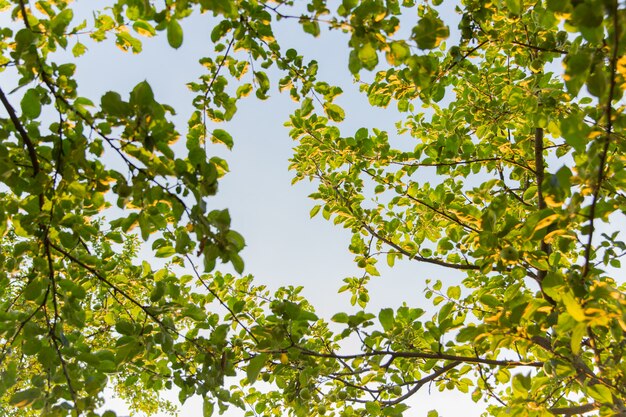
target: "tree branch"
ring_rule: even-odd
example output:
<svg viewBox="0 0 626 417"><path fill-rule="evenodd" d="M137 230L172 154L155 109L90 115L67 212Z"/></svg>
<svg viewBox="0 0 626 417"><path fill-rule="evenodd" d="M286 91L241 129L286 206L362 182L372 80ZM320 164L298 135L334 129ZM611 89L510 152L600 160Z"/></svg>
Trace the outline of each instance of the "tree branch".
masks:
<svg viewBox="0 0 626 417"><path fill-rule="evenodd" d="M469 264L456 264L437 259L423 257L418 255L411 254L400 246L392 241L382 236L373 229L370 225L363 221L361 221L362 227L378 239L395 249L400 253L412 260L415 260L421 262L433 264L453 269L464 270L478 270L480 266Z"/></svg>
<svg viewBox="0 0 626 417"><path fill-rule="evenodd" d="M87 265L62 248L52 243L51 242L51 247L69 259L89 272L106 285L119 293L131 303L138 307L149 317L163 329L168 330L177 336L183 338L203 352L207 352L214 356L214 352L207 350L207 348L198 344L197 341L183 334L174 328L168 326L155 314L146 306L143 305L136 300L126 292L116 286L94 268Z"/></svg>
<svg viewBox="0 0 626 417"><path fill-rule="evenodd" d="M24 128L17 115L14 109L11 105L1 88L0 89L0 100L7 111L12 122L14 126L18 132L27 149L28 154L31 161L32 166L33 170L33 176L36 176L40 172L40 167L35 147L33 142Z"/></svg>
<svg viewBox="0 0 626 417"><path fill-rule="evenodd" d="M539 368L543 367L544 363L537 361L532 362L509 360L501 360L467 356L463 356L441 353L409 352L386 351L374 350L367 352L355 354L332 354L316 352L302 347L296 346L304 355L314 357L341 359L352 359L367 358L375 356L390 356L400 358L432 359L456 361L464 363L492 365L496 366L517 367L532 367Z"/></svg>
<svg viewBox="0 0 626 417"><path fill-rule="evenodd" d="M570 407L557 407L548 409L549 412L556 415L572 416L578 414L584 414L598 409L600 407L594 403L589 403Z"/></svg>
<svg viewBox="0 0 626 417"><path fill-rule="evenodd" d="M438 370L427 376L415 382L415 386L409 389L407 393L391 401L381 402L386 406L392 406L400 403L406 400L412 396L416 393L426 384L434 380L438 377L444 374L448 371L463 363L460 361L456 361L444 366Z"/></svg>
<svg viewBox="0 0 626 417"><path fill-rule="evenodd" d="M585 247L585 262L582 274L583 279L587 276L590 270L590 265L592 244L595 227L594 223L596 214L596 209L602 184L605 178L605 168L611 137L613 124L612 117L613 112L612 103L615 92L616 84L616 72L618 57L618 47L620 36L620 26L618 12L618 1L614 0L612 13L614 34L613 41L613 51L610 61L610 82L606 105L604 111L607 125L606 130L606 134L604 137L604 144L600 159L596 181L593 188L593 197L589 214L589 235L587 243Z"/></svg>

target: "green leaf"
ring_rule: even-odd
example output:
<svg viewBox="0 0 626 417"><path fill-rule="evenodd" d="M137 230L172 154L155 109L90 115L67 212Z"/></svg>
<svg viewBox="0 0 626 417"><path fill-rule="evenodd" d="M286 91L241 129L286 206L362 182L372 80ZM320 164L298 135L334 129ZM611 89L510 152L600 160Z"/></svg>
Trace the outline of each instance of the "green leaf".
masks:
<svg viewBox="0 0 626 417"><path fill-rule="evenodd" d="M150 37L155 36L156 32L153 26L149 23L145 21L142 20L138 20L133 23L133 29L139 34L143 36Z"/></svg>
<svg viewBox="0 0 626 417"><path fill-rule="evenodd" d="M77 42L72 49L72 55L73 53L74 57L78 57L83 56L87 49L86 47L83 43Z"/></svg>
<svg viewBox="0 0 626 417"><path fill-rule="evenodd" d="M115 326L115 330L119 333L123 335L132 335L135 333L135 329L134 325L130 322L126 320L120 319L122 320L118 320Z"/></svg>
<svg viewBox="0 0 626 417"><path fill-rule="evenodd" d="M189 317L196 321L201 322L205 321L207 317L206 312L200 307L194 304L188 304L182 309L181 314L185 317Z"/></svg>
<svg viewBox="0 0 626 417"><path fill-rule="evenodd" d="M498 298L491 294L486 293L488 294L483 294L480 298L480 302L490 307L496 307L500 304L500 300L499 302Z"/></svg>
<svg viewBox="0 0 626 417"><path fill-rule="evenodd" d="M210 38L211 36L211 41L215 43L224 36L230 30L231 26L230 21L226 20L224 20L214 27L211 33Z"/></svg>
<svg viewBox="0 0 626 417"><path fill-rule="evenodd" d="M334 315L331 319L331 321L338 323L348 323L349 319L349 317L347 313L345 313L341 312Z"/></svg>
<svg viewBox="0 0 626 417"><path fill-rule="evenodd" d="M215 129L214 131L213 129L212 140L215 144L216 143L218 142L226 145L228 149L232 149L233 144L233 140L231 135L227 132L225 130L219 129Z"/></svg>
<svg viewBox="0 0 626 417"><path fill-rule="evenodd" d="M395 263L396 254L392 252L389 252L386 257L387 263L389 267L393 267Z"/></svg>
<svg viewBox="0 0 626 417"><path fill-rule="evenodd" d="M210 399L205 397L203 401L203 417L210 417L213 415L214 409L214 404Z"/></svg>
<svg viewBox="0 0 626 417"><path fill-rule="evenodd" d="M583 322L586 318L584 311L582 307L572 293L568 291L562 294L561 298L568 312L575 320L579 322Z"/></svg>
<svg viewBox="0 0 626 417"><path fill-rule="evenodd" d="M587 333L587 324L583 322L577 324L572 332L571 337L570 344L572 351L573 355L578 355L580 351L583 338Z"/></svg>
<svg viewBox="0 0 626 417"><path fill-rule="evenodd" d="M118 93L109 91L102 96L101 101L101 106L102 110L111 115L120 117L121 116L125 116L129 113L130 109L129 105L121 99L121 97Z"/></svg>
<svg viewBox="0 0 626 417"><path fill-rule="evenodd" d="M381 411L381 407L379 403L376 401L369 401L365 403L365 408L369 414L370 415L374 416L379 415Z"/></svg>
<svg viewBox="0 0 626 417"><path fill-rule="evenodd" d="M305 19L304 19L300 21L304 31L305 32L314 36L315 37L319 36L320 32L320 26L318 22L313 20Z"/></svg>
<svg viewBox="0 0 626 417"><path fill-rule="evenodd" d="M506 5L509 10L513 15L518 16L521 14L521 9L522 5L521 4L521 0L505 0L506 4Z"/></svg>
<svg viewBox="0 0 626 417"><path fill-rule="evenodd" d="M603 404L613 404L613 397L610 389L600 383L595 383L597 384L587 386L587 393L593 398Z"/></svg>
<svg viewBox="0 0 626 417"><path fill-rule="evenodd" d="M30 388L20 391L19 391L12 395L8 403L14 406L22 408L30 405L34 402L41 397L42 393L39 388Z"/></svg>
<svg viewBox="0 0 626 417"><path fill-rule="evenodd" d="M246 374L249 384L252 385L256 381L258 376L260 372L267 362L269 358L269 355L265 353L261 353L251 358L246 369Z"/></svg>
<svg viewBox="0 0 626 417"><path fill-rule="evenodd" d="M150 294L150 301L154 303L158 302L164 295L165 293L165 283L162 281L158 281L160 282L157 282Z"/></svg>
<svg viewBox="0 0 626 417"><path fill-rule="evenodd" d="M244 271L244 261L238 254L232 253L229 255L231 263L236 272L240 274Z"/></svg>
<svg viewBox="0 0 626 417"><path fill-rule="evenodd" d="M310 214L310 218L316 217L315 216L320 210L321 209L321 205L316 205L311 209Z"/></svg>
<svg viewBox="0 0 626 417"><path fill-rule="evenodd" d="M335 104L330 103L326 103L328 104L325 104L324 109L326 113L330 119L336 122L340 122L344 120L345 116L345 113L343 109L339 106Z"/></svg>
<svg viewBox="0 0 626 417"><path fill-rule="evenodd" d="M571 3L567 0L547 0L547 6L549 10L556 12L563 12L567 10Z"/></svg>
<svg viewBox="0 0 626 417"><path fill-rule="evenodd" d="M366 43L360 47L357 51L357 55L360 62L363 67L367 69L371 70L378 64L378 60L377 51L371 43Z"/></svg>
<svg viewBox="0 0 626 417"><path fill-rule="evenodd" d="M177 49L182 45L183 41L183 30L181 26L177 20L173 19L168 22L167 27L167 39L170 46Z"/></svg>
<svg viewBox="0 0 626 417"><path fill-rule="evenodd" d="M459 286L452 286L448 288L447 293L447 294L449 298L457 300L460 299L461 295L461 290Z"/></svg>
<svg viewBox="0 0 626 417"><path fill-rule="evenodd" d="M385 331L390 331L394 326L395 321L394 318L394 313L393 309L389 308L385 308L380 311L379 316L379 320L382 326Z"/></svg>
<svg viewBox="0 0 626 417"><path fill-rule="evenodd" d="M156 251L155 256L158 258L164 258L169 257L175 254L176 252L175 248L171 246L165 246L160 248Z"/></svg>
<svg viewBox="0 0 626 417"><path fill-rule="evenodd" d="M154 102L154 94L152 89L150 85L147 81L142 81L135 86L130 95L130 104L135 106L147 108L151 106Z"/></svg>
<svg viewBox="0 0 626 417"><path fill-rule="evenodd" d="M38 117L41 113L41 101L39 95L35 89L28 89L24 95L21 101L21 107L23 116L29 119L34 119Z"/></svg>
<svg viewBox="0 0 626 417"><path fill-rule="evenodd" d="M432 49L438 46L441 42L449 37L449 30L442 20L433 13L427 14L419 20L418 25L413 28L412 36L420 49Z"/></svg>
<svg viewBox="0 0 626 417"><path fill-rule="evenodd" d="M390 42L389 60L391 65L398 65L404 62L410 55L410 49L408 45L404 42L400 41L396 41L391 43Z"/></svg>
<svg viewBox="0 0 626 417"><path fill-rule="evenodd" d="M55 34L59 36L63 35L67 27L70 23L73 18L73 10L69 7L64 9L53 18L50 22L50 28Z"/></svg>

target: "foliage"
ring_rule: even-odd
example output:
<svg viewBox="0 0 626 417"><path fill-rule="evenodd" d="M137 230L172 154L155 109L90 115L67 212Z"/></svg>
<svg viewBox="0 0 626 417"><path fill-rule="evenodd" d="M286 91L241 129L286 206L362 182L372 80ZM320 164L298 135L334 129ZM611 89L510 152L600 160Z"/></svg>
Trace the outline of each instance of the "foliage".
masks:
<svg viewBox="0 0 626 417"><path fill-rule="evenodd" d="M616 279L626 247L619 232L602 225L618 221L624 210L626 144L622 97L626 84L626 11L616 0L464 1L457 6L460 22L456 39L440 15L450 4L388 0L309 1L305 5L291 0L266 3L253 0L119 1L78 23L67 0L4 0L1 4L16 24L1 30L2 69L16 75L10 94L0 91L5 116L0 121L0 265L0 395L7 415L95 415L105 387L111 386L135 408L149 413L173 405L154 401L156 392L176 386L181 402L195 394L204 397L204 416L235 405L254 415L400 416L414 393L429 386L471 394L474 401L488 400L488 415L626 415L626 364L622 359L626 338L626 293ZM207 140L233 146L229 132L212 128L216 122L232 120L239 100L252 93L264 100L273 84L301 103L289 119L290 135L297 143L291 166L297 180L311 178L319 183L317 213L353 232L350 248L364 276L346 279L341 291L351 292L356 313L337 312L329 323L318 317L297 288L283 288L272 294L249 278L212 272L219 258L241 272L243 237L230 228L229 211L206 208L228 164L206 153ZM128 95L109 91L98 100L81 96L74 76L76 68L64 50L78 57L89 52L89 42L114 41L122 50L141 53L141 37L162 36L175 49L184 43L185 18L194 13L212 14L215 24L211 36L214 54L200 59L207 73L188 85L196 95L185 136L186 152L172 149L180 135L171 121L174 109L157 101L149 83L141 82ZM402 117L397 129L415 148L403 151L387 131L362 128L347 136L338 129L346 111L333 102L342 89L317 79L317 64L293 49L283 50L273 34L276 23L295 19L306 33L318 36L322 26L348 34L349 69L374 107L396 106ZM397 259L438 265L446 279L429 282L425 295L437 309L431 317L411 306L368 312L367 284L382 257L392 268ZM150 243L155 256L167 264L139 262L139 238ZM343 353L354 339L360 342L359 352ZM436 181L420 181L425 172L436 173ZM195 254L202 259L205 272L198 270ZM275 66L283 78L269 79ZM272 388L259 388L259 378ZM249 71L255 82L244 81Z"/></svg>

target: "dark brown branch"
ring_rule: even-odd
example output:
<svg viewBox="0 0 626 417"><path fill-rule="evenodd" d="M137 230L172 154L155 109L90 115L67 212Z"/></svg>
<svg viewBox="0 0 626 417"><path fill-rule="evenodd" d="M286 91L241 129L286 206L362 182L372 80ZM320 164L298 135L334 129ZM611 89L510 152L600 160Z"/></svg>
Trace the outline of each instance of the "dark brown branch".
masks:
<svg viewBox="0 0 626 417"><path fill-rule="evenodd" d="M544 366L543 362L536 361L532 362L509 360L501 360L467 356L460 356L442 353L408 352L387 351L375 350L363 353L342 355L323 353L312 351L305 348L296 346L301 351L303 355L315 357L340 359L351 360L349 359L367 358L375 356L390 356L400 358L431 359L456 361L464 363L481 364L497 366L514 367L531 367L540 368Z"/></svg>
<svg viewBox="0 0 626 417"><path fill-rule="evenodd" d="M512 44L529 48L535 51L549 52L554 53L565 55L569 52L556 48L545 48L534 45L531 44L518 41L513 41Z"/></svg>
<svg viewBox="0 0 626 417"><path fill-rule="evenodd" d="M185 255L186 258L191 265L194 273L196 277L208 292L215 297L222 306L230 313L234 320L251 338L253 340L257 343L259 342L256 337L249 328L242 323L237 316L237 315L228 305L207 283L202 277L198 271L196 266L189 255Z"/></svg>
<svg viewBox="0 0 626 417"><path fill-rule="evenodd" d="M412 396L416 393L426 384L434 380L462 363L461 361L456 361L444 366L438 370L414 383L416 385L409 389L407 393L391 401L381 402L386 406L392 406L400 403L406 400Z"/></svg>
<svg viewBox="0 0 626 417"><path fill-rule="evenodd" d="M27 12L25 4L23 0L19 0L19 4L21 15L22 13L22 18L24 22L25 27L30 30L32 30L30 25L28 21Z"/></svg>
<svg viewBox="0 0 626 417"><path fill-rule="evenodd" d="M208 348L199 345L197 341L181 333L174 328L168 326L155 314L146 306L140 303L126 292L118 287L116 286L94 268L87 265L62 248L50 242L51 247L69 259L89 272L100 281L112 289L120 294L131 303L138 307L149 317L163 329L171 332L177 336L181 337L203 352L207 352L214 356L214 352L206 349Z"/></svg>
<svg viewBox="0 0 626 417"><path fill-rule="evenodd" d="M545 164L543 155L544 147L543 139L544 137L544 132L543 128L536 128L535 131L534 143L535 163L535 171L537 187L538 203L538 209L543 210L547 207L543 193L543 185L545 173ZM542 251L549 255L551 251L551 247L542 238L540 249ZM547 271L539 270L537 272L537 281L541 284L547 273Z"/></svg>
<svg viewBox="0 0 626 417"><path fill-rule="evenodd" d="M584 414L598 409L600 407L594 403L588 403L580 405L569 407L560 407L550 408L549 411L553 414L558 415L571 416L579 414Z"/></svg>
<svg viewBox="0 0 626 417"><path fill-rule="evenodd" d="M33 142L24 128L17 115L14 109L11 105L1 88L0 89L0 100L7 111L12 122L14 126L18 132L27 149L28 154L32 164L33 172L33 176L35 176L39 173L40 169L39 163L35 147Z"/></svg>
<svg viewBox="0 0 626 417"><path fill-rule="evenodd" d="M54 332L54 324L50 329L50 339L51 339L60 362L63 372L64 376L66 380L68 389L74 403L74 409L77 413L77 415L81 415L81 411L79 407L77 394L74 388L67 368L67 364L63 356L59 346L56 334Z"/></svg>
<svg viewBox="0 0 626 417"><path fill-rule="evenodd" d="M610 81L609 90L604 112L607 125L603 148L600 158L596 182L593 189L593 197L589 214L589 235L585 250L585 262L582 274L583 279L588 275L590 268L591 253L593 237L595 229L595 223L596 209L602 184L605 178L605 168L609 146L611 142L612 126L613 128L612 116L613 112L612 103L614 97L616 85L616 71L618 56L620 34L619 30L620 26L618 12L618 1L616 0L612 2L614 8L611 12L613 19L613 51L610 61Z"/></svg>
<svg viewBox="0 0 626 417"><path fill-rule="evenodd" d="M544 179L545 164L544 162L543 153L544 149L543 142L544 133L542 128L536 128L535 131L534 142L535 164L535 173L537 186L538 202L538 207L540 211L546 208L545 200L543 194L542 186Z"/></svg>
<svg viewBox="0 0 626 417"><path fill-rule="evenodd" d="M489 394L493 398L499 403L503 406L506 406L506 404L494 391L486 376L485 376L481 366L478 366L478 371L481 378Z"/></svg>
<svg viewBox="0 0 626 417"><path fill-rule="evenodd" d="M411 196L407 190L403 195L407 197L411 200L427 208L437 214L455 223L464 228L474 232L479 233L479 231L475 228L462 222L458 219L437 208L421 199L414 196ZM360 170L365 173L371 177L375 180L379 179L367 169ZM385 179L381 179L385 184L390 185Z"/></svg>
<svg viewBox="0 0 626 417"><path fill-rule="evenodd" d="M477 270L480 268L476 265L468 264L457 264L448 262L438 259L428 258L412 254L397 244L377 233L369 224L362 222L362 227L378 239L396 250L403 255L408 257L409 259L421 262L433 264L448 268L462 270Z"/></svg>
<svg viewBox="0 0 626 417"><path fill-rule="evenodd" d="M207 89L204 95L204 100L205 110L203 113L203 118L204 138L206 144L206 134L207 128L206 117L207 113L206 109L206 105L210 91L211 91L220 71L229 55L230 51L235 40L235 37L233 36L228 45L223 57L219 63L217 68L211 80L207 86Z"/></svg>
<svg viewBox="0 0 626 417"><path fill-rule="evenodd" d="M486 44L487 43L491 41L487 39L483 41L473 48L465 53L461 58L461 59L456 60L451 64L443 71L438 75L435 82L437 82L457 65L465 60L476 51Z"/></svg>
<svg viewBox="0 0 626 417"><path fill-rule="evenodd" d="M506 162L519 167L523 169L528 170L534 173L534 171L532 168L522 164L509 158L493 157L494 158L481 158L465 160L446 162L420 163L416 163L396 161L390 161L390 164L392 164L413 167L432 167L453 166L476 163L488 162L495 161L493 162L501 161Z"/></svg>

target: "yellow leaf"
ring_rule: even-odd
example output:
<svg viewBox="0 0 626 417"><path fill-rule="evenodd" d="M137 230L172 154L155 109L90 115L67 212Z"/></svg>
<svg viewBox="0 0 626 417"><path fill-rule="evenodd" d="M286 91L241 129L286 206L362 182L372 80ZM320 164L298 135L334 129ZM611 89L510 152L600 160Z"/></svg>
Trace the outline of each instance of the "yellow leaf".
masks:
<svg viewBox="0 0 626 417"><path fill-rule="evenodd" d="M559 214L553 214L544 218L537 223L534 230L535 231L539 230L546 227L550 225L559 218Z"/></svg>
<svg viewBox="0 0 626 417"><path fill-rule="evenodd" d="M576 321L581 322L585 320L586 316L582 307L578 301L571 292L565 292L562 296L562 300L565 305L567 311Z"/></svg>
<svg viewBox="0 0 626 417"><path fill-rule="evenodd" d="M587 327L586 323L578 323L573 330L570 341L570 346L574 355L578 355L580 351L581 347L582 340L587 331Z"/></svg>

